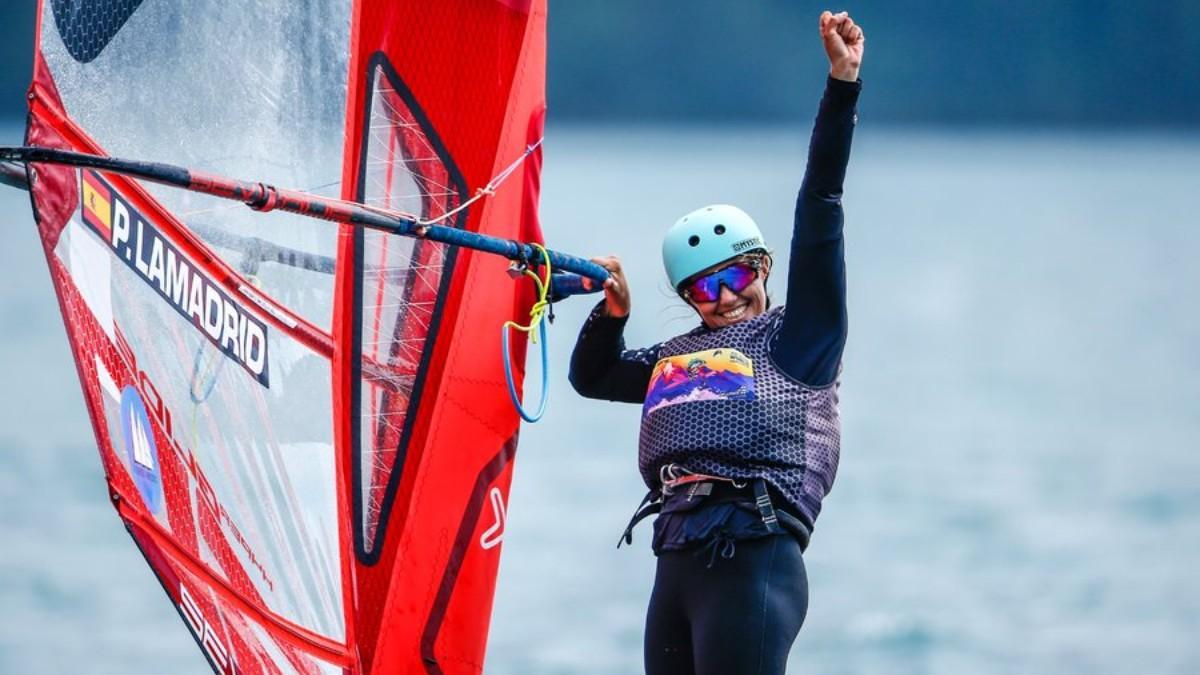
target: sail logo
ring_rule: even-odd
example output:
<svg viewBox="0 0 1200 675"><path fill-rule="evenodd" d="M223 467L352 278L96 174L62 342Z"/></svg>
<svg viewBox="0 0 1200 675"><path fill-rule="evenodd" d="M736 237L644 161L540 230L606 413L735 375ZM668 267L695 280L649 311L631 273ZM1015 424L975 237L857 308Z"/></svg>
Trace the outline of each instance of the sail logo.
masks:
<svg viewBox="0 0 1200 675"><path fill-rule="evenodd" d="M124 199L94 171L86 170L82 172L80 201L83 221L104 240L120 260L227 357L240 365L264 387L269 387L267 326L227 293Z"/></svg>
<svg viewBox="0 0 1200 675"><path fill-rule="evenodd" d="M180 601L179 605L181 612L200 645L210 657L218 672L223 673L229 673L233 672L228 650L221 641L219 636L212 626L205 618L198 604L192 597L184 584L180 583Z"/></svg>
<svg viewBox="0 0 1200 675"><path fill-rule="evenodd" d="M201 506L217 516L224 532L241 547L245 558L259 573L269 590L275 591L275 584L265 567L229 512L221 502L213 486L202 469L200 462L192 451L184 446L177 434L173 414L148 373L140 368L137 356L120 330L115 328L115 345L121 358L136 375L135 384L125 388L134 390L132 395L137 395L145 410L161 430L164 442L163 453L173 453L175 458L191 475L194 487L191 493L195 498L194 504ZM147 436L149 442L141 447L150 449L150 456L158 463L158 455L152 433ZM150 428L144 421L141 427L149 432ZM189 496L182 496L183 501L189 500Z"/></svg>
<svg viewBox="0 0 1200 675"><path fill-rule="evenodd" d="M151 471L155 470L154 457L150 448L151 441L146 427L140 418L131 411L127 421L131 429L130 437L132 446L132 461L142 468Z"/></svg>
<svg viewBox="0 0 1200 675"><path fill-rule="evenodd" d="M163 502L163 489L156 445L150 420L144 403L136 388L132 386L127 386L122 390L121 401L121 420L126 456L129 461L130 473L139 492L151 513L157 514L161 511Z"/></svg>
<svg viewBox="0 0 1200 675"><path fill-rule="evenodd" d="M485 549L490 549L498 545L502 542L506 520L506 509L501 491L497 488L492 487L489 494L492 507L494 522L480 537L480 546Z"/></svg>

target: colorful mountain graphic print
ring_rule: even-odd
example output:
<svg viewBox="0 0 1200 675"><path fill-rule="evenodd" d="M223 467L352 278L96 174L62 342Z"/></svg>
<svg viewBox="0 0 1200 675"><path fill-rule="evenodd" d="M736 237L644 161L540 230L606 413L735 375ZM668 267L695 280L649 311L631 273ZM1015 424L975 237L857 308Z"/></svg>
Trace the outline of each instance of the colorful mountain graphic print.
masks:
<svg viewBox="0 0 1200 675"><path fill-rule="evenodd" d="M716 349L660 359L653 371L643 409L643 416L665 406L692 401L713 400L755 400L753 366L751 360L735 349Z"/></svg>

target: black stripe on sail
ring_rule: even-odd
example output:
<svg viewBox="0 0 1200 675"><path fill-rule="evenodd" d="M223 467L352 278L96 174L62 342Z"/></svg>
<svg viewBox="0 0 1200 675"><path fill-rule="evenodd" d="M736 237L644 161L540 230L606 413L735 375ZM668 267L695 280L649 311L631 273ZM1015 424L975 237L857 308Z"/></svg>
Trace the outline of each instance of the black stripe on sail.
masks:
<svg viewBox="0 0 1200 675"><path fill-rule="evenodd" d="M361 422L365 403L362 378L365 275L369 269L364 257L366 238L363 228L356 228L353 288L352 368L351 411L351 438L355 551L358 561L365 565L374 565L381 557L383 541L404 468L434 346L437 340L442 316L441 310L452 277L458 246L448 246L444 256L435 302L421 349L420 359L404 413L404 420L383 487L383 494L376 513L372 514L362 477L372 468L364 459L364 445L373 441L364 437ZM368 156L371 145L371 118L378 77L382 76L389 87L399 98L416 123L423 138L447 173L450 194L444 195L447 210L462 203L468 193L465 179L424 111L385 55L378 51L367 63L367 99L362 113L365 117L361 153L358 164L359 184L356 201L366 202ZM409 268L398 270L405 276L403 304L408 304L418 270ZM390 333L394 341L403 329L406 312L398 312ZM414 175L424 202L430 198L429 187L423 176ZM470 209L458 213L446 226L462 228ZM413 249L413 256L419 256L420 246L430 242L419 241ZM389 350L389 357L395 357L394 343ZM373 433L377 438L381 430L377 426Z"/></svg>
<svg viewBox="0 0 1200 675"><path fill-rule="evenodd" d="M421 653L427 675L443 675L443 671L435 653L437 639L440 632L465 559L469 551L489 489L502 474L515 455L517 438L516 434L508 439L496 454L478 473L460 522L450 554L443 571L435 599L422 633L421 644Z"/></svg>

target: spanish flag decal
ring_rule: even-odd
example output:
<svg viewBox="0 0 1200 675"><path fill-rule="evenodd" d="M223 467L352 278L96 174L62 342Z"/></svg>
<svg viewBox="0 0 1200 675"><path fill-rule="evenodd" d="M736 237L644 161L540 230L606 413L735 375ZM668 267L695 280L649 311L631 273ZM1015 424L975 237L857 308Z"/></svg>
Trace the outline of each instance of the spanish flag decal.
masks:
<svg viewBox="0 0 1200 675"><path fill-rule="evenodd" d="M112 232L111 227L112 205L112 198L111 191L93 171L83 170L81 183L82 191L81 195L83 218L89 224L107 240L111 242Z"/></svg>

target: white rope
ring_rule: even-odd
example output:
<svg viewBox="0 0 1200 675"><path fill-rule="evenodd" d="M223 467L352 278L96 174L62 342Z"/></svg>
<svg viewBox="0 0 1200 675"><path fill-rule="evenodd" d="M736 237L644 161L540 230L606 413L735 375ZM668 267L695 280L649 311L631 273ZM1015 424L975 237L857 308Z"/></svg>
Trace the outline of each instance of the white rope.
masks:
<svg viewBox="0 0 1200 675"><path fill-rule="evenodd" d="M389 217L400 217L414 222L418 227L416 234L421 236L428 226L440 223L463 211L485 197L494 195L499 186L545 141L544 136L526 147L525 151L505 168L490 180L488 184L476 191L475 195L455 208L439 216L428 219L419 219L413 214L367 204L360 204L364 208ZM198 209L181 213L181 217L187 218L192 216L220 212L238 208L238 203L204 209ZM311 192L340 184L340 180L318 186L306 191ZM447 196L455 193L447 191Z"/></svg>
<svg viewBox="0 0 1200 675"><path fill-rule="evenodd" d="M476 191L475 195L457 207L438 217L416 221L417 226L427 226L439 223L446 220L469 207L474 203L487 196L493 195L499 187L543 142L544 136L526 147L525 152L489 181L489 183Z"/></svg>

